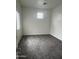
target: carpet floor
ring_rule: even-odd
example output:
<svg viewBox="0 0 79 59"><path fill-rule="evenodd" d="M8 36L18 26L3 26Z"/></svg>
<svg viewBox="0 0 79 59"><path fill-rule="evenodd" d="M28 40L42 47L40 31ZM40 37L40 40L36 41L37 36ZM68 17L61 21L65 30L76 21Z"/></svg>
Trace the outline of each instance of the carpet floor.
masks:
<svg viewBox="0 0 79 59"><path fill-rule="evenodd" d="M19 56L18 59L62 59L62 41L58 39L51 35L24 35L20 41L18 45L18 50L17 48L18 56Z"/></svg>

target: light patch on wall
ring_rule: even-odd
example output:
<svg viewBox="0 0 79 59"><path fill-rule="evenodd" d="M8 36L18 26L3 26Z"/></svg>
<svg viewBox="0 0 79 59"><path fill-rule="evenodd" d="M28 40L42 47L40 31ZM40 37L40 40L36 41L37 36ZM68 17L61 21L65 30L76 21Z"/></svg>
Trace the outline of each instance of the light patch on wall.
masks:
<svg viewBox="0 0 79 59"><path fill-rule="evenodd" d="M44 19L44 13L42 12L37 12L37 19Z"/></svg>
<svg viewBox="0 0 79 59"><path fill-rule="evenodd" d="M18 11L16 11L16 29L19 30L20 30L20 15Z"/></svg>

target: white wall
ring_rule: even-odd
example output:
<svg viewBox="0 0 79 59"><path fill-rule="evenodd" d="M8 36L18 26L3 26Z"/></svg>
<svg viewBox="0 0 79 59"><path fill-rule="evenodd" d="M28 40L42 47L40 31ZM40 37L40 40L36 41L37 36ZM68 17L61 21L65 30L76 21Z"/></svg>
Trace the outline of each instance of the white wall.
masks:
<svg viewBox="0 0 79 59"><path fill-rule="evenodd" d="M18 45L18 43L22 36L22 10L18 0L16 0L16 13L17 11L20 15L20 29L18 31L16 28L16 48Z"/></svg>
<svg viewBox="0 0 79 59"><path fill-rule="evenodd" d="M53 9L52 10L52 16L51 25L50 34L56 37L61 40L62 38L62 5L60 5L58 6Z"/></svg>
<svg viewBox="0 0 79 59"><path fill-rule="evenodd" d="M23 8L23 34L26 35L30 35L43 34L49 34L50 30L50 10L44 9L30 8ZM43 12L44 14L44 19L39 19L35 18L37 17L37 12Z"/></svg>

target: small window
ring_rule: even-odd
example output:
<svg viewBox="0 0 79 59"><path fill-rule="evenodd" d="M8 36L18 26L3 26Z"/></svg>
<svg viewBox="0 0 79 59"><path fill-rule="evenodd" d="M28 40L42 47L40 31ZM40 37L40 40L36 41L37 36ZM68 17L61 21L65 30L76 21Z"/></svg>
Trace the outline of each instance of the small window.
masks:
<svg viewBox="0 0 79 59"><path fill-rule="evenodd" d="M19 30L20 28L20 16L19 12L16 11L16 29Z"/></svg>
<svg viewBox="0 0 79 59"><path fill-rule="evenodd" d="M44 17L44 13L42 12L38 12L37 15L37 19L43 19Z"/></svg>

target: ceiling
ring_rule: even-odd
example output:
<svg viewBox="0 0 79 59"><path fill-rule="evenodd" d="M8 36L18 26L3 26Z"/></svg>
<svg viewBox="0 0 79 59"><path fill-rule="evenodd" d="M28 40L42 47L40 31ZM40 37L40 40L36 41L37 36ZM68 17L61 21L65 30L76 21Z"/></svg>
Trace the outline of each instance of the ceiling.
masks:
<svg viewBox="0 0 79 59"><path fill-rule="evenodd" d="M62 0L20 0L20 2L23 8L24 7L28 7L39 8L53 8L58 5L62 3ZM45 5L42 3L46 2L48 4Z"/></svg>

